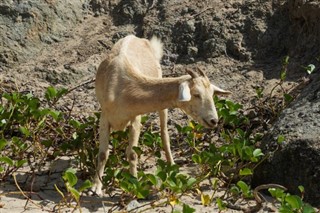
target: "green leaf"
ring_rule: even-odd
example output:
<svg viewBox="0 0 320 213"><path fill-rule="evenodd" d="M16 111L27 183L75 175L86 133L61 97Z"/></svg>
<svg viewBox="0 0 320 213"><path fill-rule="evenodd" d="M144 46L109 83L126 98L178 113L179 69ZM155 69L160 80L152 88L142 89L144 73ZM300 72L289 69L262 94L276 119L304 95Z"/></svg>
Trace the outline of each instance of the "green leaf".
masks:
<svg viewBox="0 0 320 213"><path fill-rule="evenodd" d="M30 108L34 110L38 109L40 106L39 100L36 98L32 98L32 93L30 97L26 97L29 99L28 103L27 103Z"/></svg>
<svg viewBox="0 0 320 213"><path fill-rule="evenodd" d="M201 164L202 161L200 155L197 154L193 154L192 156L192 160L196 163L199 164Z"/></svg>
<svg viewBox="0 0 320 213"><path fill-rule="evenodd" d="M149 118L149 116L145 115L146 116L142 116L141 119L141 124L145 124L146 122Z"/></svg>
<svg viewBox="0 0 320 213"><path fill-rule="evenodd" d="M80 199L80 195L79 191L72 187L68 187L69 192L70 192L77 202L79 202Z"/></svg>
<svg viewBox="0 0 320 213"><path fill-rule="evenodd" d="M211 182L213 189L217 189L218 185L218 183L219 179L217 178L212 178Z"/></svg>
<svg viewBox="0 0 320 213"><path fill-rule="evenodd" d="M24 159L20 160L16 162L16 166L19 167L24 166L22 165L28 162L28 161Z"/></svg>
<svg viewBox="0 0 320 213"><path fill-rule="evenodd" d="M140 155L141 157L141 155L143 152L141 148L136 146L134 146L133 149L139 157Z"/></svg>
<svg viewBox="0 0 320 213"><path fill-rule="evenodd" d="M160 150L158 150L154 153L155 157L160 158L161 158L161 154Z"/></svg>
<svg viewBox="0 0 320 213"><path fill-rule="evenodd" d="M299 184L298 188L302 194L305 192L304 186L300 185Z"/></svg>
<svg viewBox="0 0 320 213"><path fill-rule="evenodd" d="M281 135L279 135L277 139L277 142L280 144L284 142L285 140L285 136Z"/></svg>
<svg viewBox="0 0 320 213"><path fill-rule="evenodd" d="M182 133L187 133L192 131L194 129L190 126L186 126L182 128Z"/></svg>
<svg viewBox="0 0 320 213"><path fill-rule="evenodd" d="M42 143L41 144L48 148L53 144L53 141L49 140L44 140L40 142Z"/></svg>
<svg viewBox="0 0 320 213"><path fill-rule="evenodd" d="M285 93L283 96L284 96L284 99L286 103L290 103L293 99L294 98L290 95Z"/></svg>
<svg viewBox="0 0 320 213"><path fill-rule="evenodd" d="M306 70L308 74L312 74L314 72L315 68L316 68L314 64L309 64L306 68Z"/></svg>
<svg viewBox="0 0 320 213"><path fill-rule="evenodd" d="M244 176L252 175L253 174L252 170L248 168L243 168L245 169L240 169L239 174L239 175Z"/></svg>
<svg viewBox="0 0 320 213"><path fill-rule="evenodd" d="M294 213L297 211L293 211L292 208L291 208L288 206L282 205L281 207L280 205L279 212L280 213Z"/></svg>
<svg viewBox="0 0 320 213"><path fill-rule="evenodd" d="M189 188L193 186L197 181L197 179L193 178L189 178L187 182L187 187Z"/></svg>
<svg viewBox="0 0 320 213"><path fill-rule="evenodd" d="M263 96L263 88L256 88L256 93L258 98L262 98Z"/></svg>
<svg viewBox="0 0 320 213"><path fill-rule="evenodd" d="M57 92L57 96L56 94L57 98L60 98L68 92L68 89L64 88L59 89Z"/></svg>
<svg viewBox="0 0 320 213"><path fill-rule="evenodd" d="M167 178L167 174L163 171L161 171L157 173L157 176L164 182Z"/></svg>
<svg viewBox="0 0 320 213"><path fill-rule="evenodd" d="M313 207L308 204L306 204L303 206L302 213L316 213L316 211Z"/></svg>
<svg viewBox="0 0 320 213"><path fill-rule="evenodd" d="M216 201L216 203L220 211L224 210L226 208L226 204L223 202L221 198L217 198Z"/></svg>
<svg viewBox="0 0 320 213"><path fill-rule="evenodd" d="M130 192L130 190L129 185L127 181L121 181L120 184L120 188L126 192Z"/></svg>
<svg viewBox="0 0 320 213"><path fill-rule="evenodd" d="M120 169L116 169L115 171L114 169L113 176L114 177L116 177L121 174L122 170ZM107 174L109 172L110 174L112 170L107 170Z"/></svg>
<svg viewBox="0 0 320 213"><path fill-rule="evenodd" d="M282 199L285 195L284 190L276 188L269 188L268 191L270 192L271 196L275 198L279 201L283 200Z"/></svg>
<svg viewBox="0 0 320 213"><path fill-rule="evenodd" d="M69 121L70 125L71 125L75 128L80 128L81 124L78 120L76 120L72 119L71 121L70 119L70 123Z"/></svg>
<svg viewBox="0 0 320 213"><path fill-rule="evenodd" d="M32 134L30 132L26 127L20 126L19 128L20 132L26 136L27 137L28 137Z"/></svg>
<svg viewBox="0 0 320 213"><path fill-rule="evenodd" d="M191 213L195 212L195 209L186 204L183 204L183 207L182 212L185 213Z"/></svg>
<svg viewBox="0 0 320 213"><path fill-rule="evenodd" d="M177 128L178 133L181 133L182 131L182 126L178 125L180 124L175 124L176 130Z"/></svg>
<svg viewBox="0 0 320 213"><path fill-rule="evenodd" d="M174 188L178 185L170 178L169 177L166 181L166 183L170 186L168 187Z"/></svg>
<svg viewBox="0 0 320 213"><path fill-rule="evenodd" d="M283 60L283 65L288 65L290 57L289 56L285 56Z"/></svg>
<svg viewBox="0 0 320 213"><path fill-rule="evenodd" d="M286 74L287 74L285 69L283 69L284 70L281 70L280 74L280 78L283 82L286 78Z"/></svg>
<svg viewBox="0 0 320 213"><path fill-rule="evenodd" d="M150 193L150 191L146 189L139 189L137 194L137 198L139 199L143 199L147 197Z"/></svg>
<svg viewBox="0 0 320 213"><path fill-rule="evenodd" d="M233 186L230 188L230 192L234 195L239 195L240 194L240 190L237 186Z"/></svg>
<svg viewBox="0 0 320 213"><path fill-rule="evenodd" d="M241 190L244 196L247 197L250 195L250 188L246 183L242 181L238 181L237 184L237 185Z"/></svg>
<svg viewBox="0 0 320 213"><path fill-rule="evenodd" d="M256 157L263 156L264 155L261 150L261 149L258 148L253 151L253 156Z"/></svg>
<svg viewBox="0 0 320 213"><path fill-rule="evenodd" d="M45 93L45 98L49 101L53 99L57 96L57 91L54 87L50 86L51 87L48 87Z"/></svg>
<svg viewBox="0 0 320 213"><path fill-rule="evenodd" d="M155 186L159 185L158 184L158 181L155 175L151 174L147 174L146 176L151 183Z"/></svg>
<svg viewBox="0 0 320 213"><path fill-rule="evenodd" d="M0 149L1 151L4 147L5 149L6 144L7 146L7 141L3 138L1 138L0 141Z"/></svg>
<svg viewBox="0 0 320 213"><path fill-rule="evenodd" d="M287 197L286 195L285 201L294 209L300 209L302 207L303 203L300 197L299 197L295 195L288 195Z"/></svg>
<svg viewBox="0 0 320 213"><path fill-rule="evenodd" d="M87 189L91 188L92 186L92 182L89 180L85 180L79 188L79 190L77 191L81 192L86 190Z"/></svg>
<svg viewBox="0 0 320 213"><path fill-rule="evenodd" d="M75 176L76 171L75 170L70 168L71 169L67 169L63 175L63 179L72 187L73 186L77 183L78 179L76 175Z"/></svg>
<svg viewBox="0 0 320 213"><path fill-rule="evenodd" d="M55 121L58 121L59 117L60 119L61 112L53 110L50 110L49 113Z"/></svg>
<svg viewBox="0 0 320 213"><path fill-rule="evenodd" d="M10 166L14 166L14 161L10 158L6 156L2 156L1 158L0 156L0 162L3 162L9 165Z"/></svg>

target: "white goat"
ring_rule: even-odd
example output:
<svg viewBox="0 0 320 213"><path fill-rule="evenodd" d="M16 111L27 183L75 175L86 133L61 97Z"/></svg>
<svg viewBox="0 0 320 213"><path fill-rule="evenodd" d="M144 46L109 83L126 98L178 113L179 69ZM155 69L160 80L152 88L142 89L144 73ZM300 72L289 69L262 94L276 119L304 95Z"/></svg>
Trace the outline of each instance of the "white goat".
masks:
<svg viewBox="0 0 320 213"><path fill-rule="evenodd" d="M212 96L214 94L227 94L231 93L211 84L205 73L198 68L198 72L187 70L188 75L174 78L162 78L162 71L159 62L162 56L162 44L158 39L154 37L150 40L142 39L129 35L116 43L108 56L99 66L96 77L96 92L97 98L101 106L101 112L99 134L99 150L97 172L95 176L93 189L98 195L102 195L102 184L101 180L109 153L108 147L111 129L116 130L122 130L129 126L129 142L126 153L130 166L130 172L133 176L137 176L137 155L133 149L133 147L138 145L138 141L140 133L140 115L155 111L159 111L160 117L161 137L167 161L172 164L174 163L170 148L170 144L167 126L167 108L180 108L197 120L206 127L212 127L217 123L218 119Z"/></svg>

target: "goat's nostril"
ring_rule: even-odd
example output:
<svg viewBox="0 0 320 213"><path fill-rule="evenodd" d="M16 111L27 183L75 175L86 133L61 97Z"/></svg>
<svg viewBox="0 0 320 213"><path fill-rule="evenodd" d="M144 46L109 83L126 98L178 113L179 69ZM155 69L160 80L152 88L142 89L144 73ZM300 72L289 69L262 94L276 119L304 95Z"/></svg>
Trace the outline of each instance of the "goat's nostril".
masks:
<svg viewBox="0 0 320 213"><path fill-rule="evenodd" d="M218 119L212 119L209 121L213 124L217 124L218 123Z"/></svg>

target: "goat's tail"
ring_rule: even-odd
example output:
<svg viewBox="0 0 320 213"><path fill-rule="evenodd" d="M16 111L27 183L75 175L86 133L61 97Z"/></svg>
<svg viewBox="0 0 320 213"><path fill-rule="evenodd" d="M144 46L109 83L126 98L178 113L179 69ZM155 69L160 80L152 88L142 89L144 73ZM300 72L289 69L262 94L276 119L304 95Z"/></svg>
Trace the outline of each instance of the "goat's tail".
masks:
<svg viewBox="0 0 320 213"><path fill-rule="evenodd" d="M155 36L153 36L150 41L151 47L157 60L160 61L163 55L163 44L160 39Z"/></svg>

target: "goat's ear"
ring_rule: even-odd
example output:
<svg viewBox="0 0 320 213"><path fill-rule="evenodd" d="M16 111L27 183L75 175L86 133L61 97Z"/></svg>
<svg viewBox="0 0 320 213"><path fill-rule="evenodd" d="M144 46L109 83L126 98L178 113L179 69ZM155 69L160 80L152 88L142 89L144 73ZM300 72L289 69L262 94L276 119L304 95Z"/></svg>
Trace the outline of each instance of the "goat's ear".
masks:
<svg viewBox="0 0 320 213"><path fill-rule="evenodd" d="M191 95L190 91L189 84L186 80L185 82L182 82L179 87L179 94L178 101L190 101L191 99Z"/></svg>
<svg viewBox="0 0 320 213"><path fill-rule="evenodd" d="M213 94L216 95L228 95L232 94L232 92L224 90L220 88L219 87L212 84L210 85L213 91Z"/></svg>

